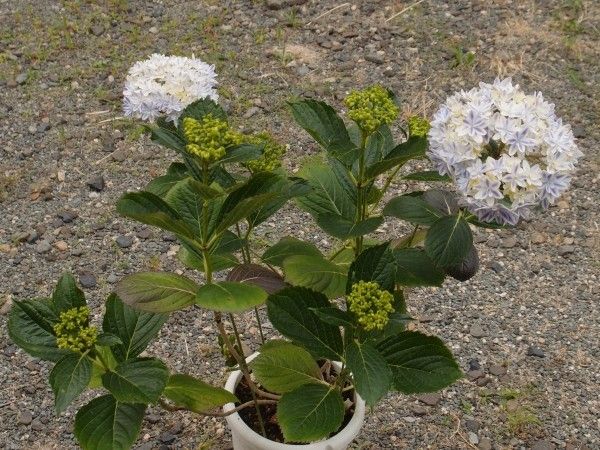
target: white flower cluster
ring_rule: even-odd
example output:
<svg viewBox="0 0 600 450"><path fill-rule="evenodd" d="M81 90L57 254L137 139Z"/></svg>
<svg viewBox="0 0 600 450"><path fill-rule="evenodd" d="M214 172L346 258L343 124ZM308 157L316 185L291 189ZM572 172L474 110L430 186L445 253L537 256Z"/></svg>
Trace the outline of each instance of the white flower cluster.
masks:
<svg viewBox="0 0 600 450"><path fill-rule="evenodd" d="M135 63L128 72L123 93L124 97L124 113L129 116L137 117L143 120L151 121L164 115L174 122L185 107L196 100L208 97L216 101L218 97L215 87L217 83L214 67L196 58L169 56L154 53L149 59Z"/></svg>
<svg viewBox="0 0 600 450"><path fill-rule="evenodd" d="M571 128L554 114L554 105L545 101L540 92L528 96L508 78L503 80L496 79L493 84L480 83L480 87L467 91L461 91L448 98L434 116L428 136L430 145L428 155L440 173L451 176L462 196L461 202L482 221L495 221L499 223L515 225L522 217L526 218L533 206L548 207L568 188L571 174L578 159L582 154L576 145Z"/></svg>

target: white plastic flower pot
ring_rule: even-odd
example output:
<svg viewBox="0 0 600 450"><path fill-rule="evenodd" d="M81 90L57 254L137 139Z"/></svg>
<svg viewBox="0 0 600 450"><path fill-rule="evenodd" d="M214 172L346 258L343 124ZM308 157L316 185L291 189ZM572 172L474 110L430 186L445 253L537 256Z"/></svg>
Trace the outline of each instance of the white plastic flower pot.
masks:
<svg viewBox="0 0 600 450"><path fill-rule="evenodd" d="M345 450L359 433L364 421L365 409L365 401L356 394L356 398L354 414L348 424L335 435L331 438L305 445L293 445L275 442L268 439L257 433L248 426L237 413L225 417L232 434L233 446L234 450L292 450L296 449L309 450ZM236 371L231 373L225 385L225 389L235 394L235 390L243 375L241 371ZM223 406L224 412L228 412L235 408L234 403L229 403ZM248 363L257 357L259 353L255 353L247 358ZM334 367L340 371L341 367L339 363L333 362Z"/></svg>

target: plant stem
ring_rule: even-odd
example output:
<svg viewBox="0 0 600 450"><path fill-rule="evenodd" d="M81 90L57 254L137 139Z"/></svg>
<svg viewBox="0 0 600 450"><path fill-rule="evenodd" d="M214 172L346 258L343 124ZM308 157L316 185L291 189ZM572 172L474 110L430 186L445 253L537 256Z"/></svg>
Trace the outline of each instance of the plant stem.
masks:
<svg viewBox="0 0 600 450"><path fill-rule="evenodd" d="M225 417L231 415L240 411L255 404L254 400L252 400L239 405L233 409L226 412L199 412L198 414L206 416L217 417ZM165 400L160 398L159 404L164 410L171 411L188 410L187 408L174 405L172 405ZM258 400L255 402L260 405L275 404L278 402L275 400Z"/></svg>
<svg viewBox="0 0 600 450"><path fill-rule="evenodd" d="M241 251L244 263L249 264L251 263L251 256L248 239L251 232L252 228L249 223L248 229L243 239L241 229L238 222L236 224L236 229L238 238L244 240L244 244L242 247ZM260 337L261 339L261 343L264 344L265 340L261 319L260 319L258 307L254 307L255 315L259 330Z"/></svg>
<svg viewBox="0 0 600 450"><path fill-rule="evenodd" d="M366 146L367 136L364 132L361 132L361 138L358 175L357 186L357 194L356 217L356 223L360 222L366 218L366 197L364 191L365 150ZM363 236L359 236L355 238L355 256L357 256L361 253L363 245Z"/></svg>
<svg viewBox="0 0 600 450"><path fill-rule="evenodd" d="M230 312L229 317L231 321L234 332L235 337L238 345L238 348L242 354L239 361L240 367L244 373L247 373L248 375L247 379L250 379L249 373L249 369L247 363L245 359L242 345L241 338L236 325L234 317ZM256 411L259 422L259 425L261 429L261 433L266 437L266 432L259 404L257 402L256 392L251 389L251 392L255 406Z"/></svg>

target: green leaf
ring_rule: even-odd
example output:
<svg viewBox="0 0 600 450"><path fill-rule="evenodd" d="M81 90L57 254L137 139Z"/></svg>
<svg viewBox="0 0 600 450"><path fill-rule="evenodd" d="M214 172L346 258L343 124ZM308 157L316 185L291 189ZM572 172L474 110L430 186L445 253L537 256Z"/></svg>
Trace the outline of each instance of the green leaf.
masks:
<svg viewBox="0 0 600 450"><path fill-rule="evenodd" d="M305 99L300 101L290 103L290 107L294 118L298 124L308 132L325 150L345 164L347 166L351 166L358 156L358 151L351 139L344 123L332 107L323 102L310 99Z"/></svg>
<svg viewBox="0 0 600 450"><path fill-rule="evenodd" d="M49 377L49 381L55 396L55 407L57 414L62 413L72 401L80 395L85 389L90 381L92 374L92 364L86 354L71 353L58 361L50 373Z"/></svg>
<svg viewBox="0 0 600 450"><path fill-rule="evenodd" d="M168 168L166 175L155 178L149 182L144 191L150 192L162 198L163 198L176 183L188 177L189 175L187 168L184 163L174 162Z"/></svg>
<svg viewBox="0 0 600 450"><path fill-rule="evenodd" d="M426 191L422 195L422 199L442 213L444 215L451 215L456 214L459 210L459 206L456 199L456 195L453 193L448 191L436 189Z"/></svg>
<svg viewBox="0 0 600 450"><path fill-rule="evenodd" d="M306 180L299 178L286 178L282 177L279 181L268 188L268 193L274 194L273 199L265 203L259 207L251 214L247 218L249 225L254 228L269 218L285 205L286 202L292 198L305 195L311 191L312 189Z"/></svg>
<svg viewBox="0 0 600 450"><path fill-rule="evenodd" d="M354 327L354 323L351 314L336 307L330 306L331 307L310 308L310 310L316 314L320 319L326 323L336 326L350 327Z"/></svg>
<svg viewBox="0 0 600 450"><path fill-rule="evenodd" d="M82 290L78 288L74 277L68 273L64 273L58 281L52 296L52 300L55 311L59 314L73 308L86 306L85 296Z"/></svg>
<svg viewBox="0 0 600 450"><path fill-rule="evenodd" d="M382 160L394 147L394 141L389 126L383 125L371 135L369 137L366 144L365 153L365 163L369 166Z"/></svg>
<svg viewBox="0 0 600 450"><path fill-rule="evenodd" d="M183 118L190 117L197 120L203 119L206 115L211 114L214 118L227 121L227 114L220 105L208 97L206 97L195 101L188 105L181 113L178 119L178 129L183 129Z"/></svg>
<svg viewBox="0 0 600 450"><path fill-rule="evenodd" d="M276 198L276 193L269 193L253 196L255 197L246 198L237 203L230 212L222 215L219 220L219 224L216 229L217 234L218 233L224 232L227 228L252 215L255 211L260 209Z"/></svg>
<svg viewBox="0 0 600 450"><path fill-rule="evenodd" d="M318 257L322 257L321 253L314 244L296 239L297 238L287 236L280 239L280 241L269 248L264 252L261 258L264 263L274 266L282 267L284 260L288 257L296 255L302 255Z"/></svg>
<svg viewBox="0 0 600 450"><path fill-rule="evenodd" d="M180 153L185 153L185 140L177 132L173 130L160 127L146 127L151 133L151 140L161 145L176 151Z"/></svg>
<svg viewBox="0 0 600 450"><path fill-rule="evenodd" d="M324 293L328 298L336 298L344 294L347 277L346 269L342 265L337 265L321 256L297 255L299 256L290 256L283 261L283 267L286 281L293 285L306 287L316 291Z"/></svg>
<svg viewBox="0 0 600 450"><path fill-rule="evenodd" d="M435 181L450 182L451 178L446 175L441 175L436 171L422 171L418 172L415 172L407 175L402 178L406 180L423 181Z"/></svg>
<svg viewBox="0 0 600 450"><path fill-rule="evenodd" d="M53 327L55 323L59 321L59 316L55 309L53 302L50 300L26 300L24 301L14 301L15 307L19 308L36 324L44 330L53 335L55 334Z"/></svg>
<svg viewBox="0 0 600 450"><path fill-rule="evenodd" d="M109 394L94 399L80 409L76 416L74 433L83 450L129 450L136 440L140 430L146 405L142 404L125 404L117 401L113 396Z"/></svg>
<svg viewBox="0 0 600 450"><path fill-rule="evenodd" d="M180 181L172 187L164 199L186 223L189 227L194 232L194 236L199 237L206 241L210 238L209 230L205 230L208 234L204 237L204 215L210 210L210 215L214 215L213 221L219 213L219 209L222 201L218 200L212 201L223 194L209 187L190 177ZM210 203L210 209L203 208L204 203ZM209 215L208 222L212 221Z"/></svg>
<svg viewBox="0 0 600 450"><path fill-rule="evenodd" d="M110 347L115 345L119 345L123 344L123 343L119 337L114 334L104 332L99 335L96 341L97 345Z"/></svg>
<svg viewBox="0 0 600 450"><path fill-rule="evenodd" d="M270 349L263 349L257 358L252 361L251 368L259 383L271 392L280 393L289 392L302 385L313 383L325 383L322 378L319 367L308 351L298 346L288 343L283 343Z"/></svg>
<svg viewBox="0 0 600 450"><path fill-rule="evenodd" d="M49 301L39 300L29 300L22 302L16 302L11 309L8 322L8 332L9 336L16 345L32 356L45 360L52 361L57 361L71 352L68 350L57 348L56 339L54 332L48 329L48 323L51 323L57 319Z"/></svg>
<svg viewBox="0 0 600 450"><path fill-rule="evenodd" d="M373 347L367 343L361 343L355 340L347 347L346 354L346 360L348 369L352 372L355 387L357 392L365 401L368 405L373 406L387 393L390 387L392 375L386 361L380 353Z"/></svg>
<svg viewBox="0 0 600 450"><path fill-rule="evenodd" d="M257 286L249 284L226 281L216 283L206 284L198 289L195 299L195 303L205 308L216 311L237 313L242 312L264 303L267 298L267 293L261 288Z"/></svg>
<svg viewBox="0 0 600 450"><path fill-rule="evenodd" d="M377 348L386 360L392 372L392 385L394 389L407 394L429 392L434 392L448 386L463 376L459 367L450 351L439 338L412 331L407 331L379 342Z"/></svg>
<svg viewBox="0 0 600 450"><path fill-rule="evenodd" d="M397 268L396 275L396 282L404 286L412 287L415 286L441 286L445 277L443 271L436 266L423 250L414 248L404 248L393 251Z"/></svg>
<svg viewBox="0 0 600 450"><path fill-rule="evenodd" d="M396 217L410 222L416 224L430 226L443 215L439 210L429 204L421 198L409 195L403 195L394 198L388 202L383 211L383 215Z"/></svg>
<svg viewBox="0 0 600 450"><path fill-rule="evenodd" d="M423 137L410 137L407 141L398 145L387 154L384 159L371 165L366 168L365 172L366 178L374 178L390 169L403 164L412 159L424 157L427 146L427 139Z"/></svg>
<svg viewBox="0 0 600 450"><path fill-rule="evenodd" d="M269 295L275 293L284 288L286 284L280 274L268 268L252 263L245 263L237 266L227 275L226 280L229 281L248 283L259 287L266 291Z"/></svg>
<svg viewBox="0 0 600 450"><path fill-rule="evenodd" d="M180 248L177 255L179 260L187 267L191 269L195 269L204 272L205 270L203 257L186 245L184 243ZM217 254L213 253L208 256L211 269L216 272L238 265L239 261L235 255L228 253L221 253Z"/></svg>
<svg viewBox="0 0 600 450"><path fill-rule="evenodd" d="M440 267L446 267L454 265L464 259L472 246L472 234L468 224L459 214L455 216L446 216L439 219L431 226L427 233L425 240L425 250L428 256Z"/></svg>
<svg viewBox="0 0 600 450"><path fill-rule="evenodd" d="M154 358L134 358L119 363L113 371L106 372L102 377L103 386L110 391L117 401L127 403L156 403L165 388L169 376L169 372L166 366L161 360Z"/></svg>
<svg viewBox="0 0 600 450"><path fill-rule="evenodd" d="M315 217L325 214L336 214L352 221L356 215L356 209L355 204L340 180L338 178L332 167L319 162L312 162L302 167L300 172L300 176L307 180L309 185L312 187L312 191L305 195L296 199L300 207Z"/></svg>
<svg viewBox="0 0 600 450"><path fill-rule="evenodd" d="M195 282L183 276L170 273L158 272L142 272L126 276L118 282L115 288L115 292L126 304L143 311L155 313L164 313L182 309L194 303L197 291L199 287Z"/></svg>
<svg viewBox="0 0 600 450"><path fill-rule="evenodd" d="M219 164L229 163L244 162L255 159L260 158L263 152L264 146L257 145L244 143L239 145L234 146L227 148L225 156L218 161Z"/></svg>
<svg viewBox="0 0 600 450"><path fill-rule="evenodd" d="M342 359L343 347L341 334L338 327L323 322L309 309L331 306L329 301L323 294L301 287L290 287L269 296L267 300L267 308L269 320L279 332L296 343L301 345L315 356L338 360Z"/></svg>
<svg viewBox="0 0 600 450"><path fill-rule="evenodd" d="M477 272L479 268L479 259L477 251L474 245L472 245L467 255L463 260L456 264L445 268L445 272L452 277L460 281L466 281L474 276Z"/></svg>
<svg viewBox="0 0 600 450"><path fill-rule="evenodd" d="M145 224L159 227L164 230L172 232L193 239L195 234L176 211L157 195L147 192L125 193L117 203L117 211L122 215L133 219Z"/></svg>
<svg viewBox="0 0 600 450"><path fill-rule="evenodd" d="M379 216L370 217L355 224L354 219L348 219L336 214L321 214L316 217L317 224L326 232L331 235L340 239L345 240L370 233L374 231L383 223L384 219L383 217Z"/></svg>
<svg viewBox="0 0 600 450"><path fill-rule="evenodd" d="M366 249L362 252L351 265L348 274L348 281L346 289L346 293L350 293L352 285L360 281L374 281L378 283L380 288L392 292L394 291L396 268L395 261L393 253L389 247L389 242Z"/></svg>
<svg viewBox="0 0 600 450"><path fill-rule="evenodd" d="M122 343L112 347L112 352L119 361L123 361L138 356L156 336L164 323L168 317L166 314L153 314L136 310L125 304L115 295L115 294L111 294L107 300L105 306L106 310L103 321L103 331L118 336Z"/></svg>
<svg viewBox="0 0 600 450"><path fill-rule="evenodd" d="M330 386L318 384L312 384L299 387L293 391L283 394L277 406L277 418L286 442L313 442L324 438L337 431L342 424L345 412L343 400L339 391Z"/></svg>
<svg viewBox="0 0 600 450"><path fill-rule="evenodd" d="M176 374L170 376L166 387L163 394L176 405L187 409L197 413L202 413L231 402L238 402L237 396L222 388L212 386L198 379L186 374Z"/></svg>

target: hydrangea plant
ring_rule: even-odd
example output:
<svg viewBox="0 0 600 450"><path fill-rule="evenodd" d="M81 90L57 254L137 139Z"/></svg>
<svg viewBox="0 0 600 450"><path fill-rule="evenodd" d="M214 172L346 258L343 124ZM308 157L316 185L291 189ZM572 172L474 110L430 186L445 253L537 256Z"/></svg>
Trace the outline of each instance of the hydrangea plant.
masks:
<svg viewBox="0 0 600 450"><path fill-rule="evenodd" d="M162 271L125 275L107 302L101 332L91 323L85 299L68 274L60 280L52 299L16 302L9 324L12 340L32 355L57 362L50 376L59 413L86 388L102 387L106 392L80 409L75 420L75 434L83 449L126 449L135 442L147 404L156 404L169 410L184 409L200 414L223 416L254 407L260 433L266 436L264 405L276 405L276 420L286 442L301 443L316 441L338 432L358 395L371 407L391 390L407 394L437 391L459 379L462 373L452 354L439 338L408 328L407 288L440 286L448 275L462 281L471 278L479 267L470 226L499 227L515 222L502 215L482 214L480 200L492 208L501 200L497 194L481 197L483 179L499 183L504 207L520 206L521 190L535 190L535 202L544 202L544 173L562 175L576 160L567 129L550 114L551 108L537 96L538 115L532 118L514 105L523 96L503 81L493 86L453 97L430 124L422 117L410 117L402 140L396 143L390 127L401 111L394 94L380 85L350 93L345 101L347 122L328 104L311 98L292 102L289 107L297 123L324 149L319 158L310 158L296 177L289 177L279 167L284 148L266 134L246 136L230 126L226 113L209 95L177 111L152 104L144 117L162 114L149 129L152 139L181 157L142 191L123 194L116 207L121 215L175 234L180 243L179 258L185 267L199 276L190 277ZM241 372L253 399L242 404L235 395L187 374L171 374L161 360L139 356L172 311L199 306L211 312L224 354ZM260 254L252 243L253 231L291 199L314 218L317 226L336 241L336 247L327 255L311 243L287 235ZM236 315L254 309L261 334L260 354L248 364ZM397 180L441 183L455 179L462 197L442 189L416 190L389 198L390 187ZM367 237L386 221L399 219L413 226L407 235L379 242ZM507 158L519 158L519 170L546 171L513 184L508 172L493 165L504 164ZM405 172L406 163L429 156L440 171ZM265 340L258 308L264 305L271 325L284 339ZM541 153L544 167L525 166L525 160ZM232 401L238 405L225 413L214 409ZM545 134L530 134L545 127Z"/></svg>

